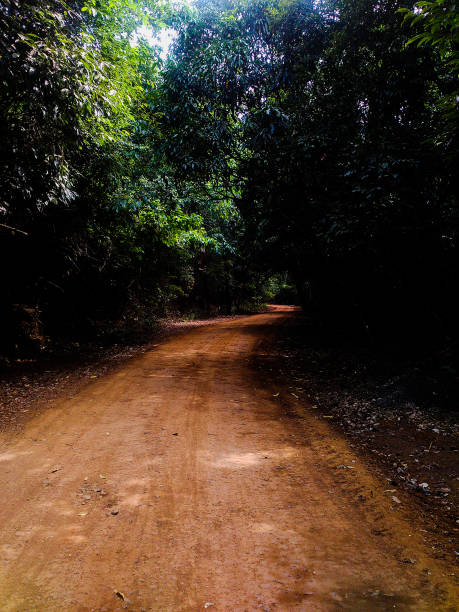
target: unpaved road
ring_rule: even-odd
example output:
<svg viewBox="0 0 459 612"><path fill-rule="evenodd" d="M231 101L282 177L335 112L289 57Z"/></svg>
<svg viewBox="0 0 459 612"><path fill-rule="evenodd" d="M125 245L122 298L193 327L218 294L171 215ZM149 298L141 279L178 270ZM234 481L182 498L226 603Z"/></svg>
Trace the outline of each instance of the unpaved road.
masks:
<svg viewBox="0 0 459 612"><path fill-rule="evenodd" d="M250 367L250 355L273 328L293 313L280 308L270 313L215 323L169 340L115 372L88 385L82 392L33 418L19 435L0 438L0 611L51 612L135 610L170 612L208 610L217 612L248 611L456 611L458 600L450 569L434 558L423 542L422 526L406 502L393 500L387 481L373 474L347 444L310 410L301 407L289 390L272 384L269 371L264 379Z"/></svg>

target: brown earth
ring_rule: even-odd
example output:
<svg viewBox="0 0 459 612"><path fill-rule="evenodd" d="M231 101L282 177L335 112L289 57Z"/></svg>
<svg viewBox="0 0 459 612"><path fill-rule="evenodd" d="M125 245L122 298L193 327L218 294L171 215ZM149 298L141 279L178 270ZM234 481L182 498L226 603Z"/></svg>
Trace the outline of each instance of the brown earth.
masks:
<svg viewBox="0 0 459 612"><path fill-rule="evenodd" d="M339 434L285 388L272 382L276 372L261 374L249 366L259 344L290 315L288 308L276 308L274 312L215 323L172 338L43 412L33 417L20 432L0 435L0 535L0 609L4 611L71 612L124 610L170 612L202 610L229 611L275 610L292 611L457 611L459 599L452 571L423 541L423 524L407 500L399 498Z"/></svg>
<svg viewBox="0 0 459 612"><path fill-rule="evenodd" d="M410 498L410 504L419 516L424 528L423 537L429 544L435 557L444 559L452 564L457 564L457 536L458 532L459 470L459 426L456 407L446 393L432 393L432 372L424 366L425 383L421 394L418 384L421 377L414 361L395 361L392 351L380 354L371 347L347 346L339 343L332 345L323 330L315 330L314 323L308 315L300 312L277 328L276 338L267 338L265 352L262 344L254 354L253 366L262 372L275 371L277 379L310 413L312 409L318 419L325 419L340 434L344 432L350 444L375 471L382 473L394 495L400 497L406 493ZM429 400L430 393L435 399L435 403ZM417 375L413 381L413 369Z"/></svg>

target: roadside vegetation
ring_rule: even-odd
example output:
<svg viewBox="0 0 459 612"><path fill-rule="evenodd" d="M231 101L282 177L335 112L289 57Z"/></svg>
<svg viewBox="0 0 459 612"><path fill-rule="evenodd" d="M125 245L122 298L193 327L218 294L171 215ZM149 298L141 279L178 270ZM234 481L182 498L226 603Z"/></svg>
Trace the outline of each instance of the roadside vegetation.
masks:
<svg viewBox="0 0 459 612"><path fill-rule="evenodd" d="M255 311L270 301L299 302L322 328L346 341L428 353L438 375L450 388L458 381L458 304L455 286L458 274L458 17L454 0L412 3L399 0L198 0L191 4L154 0L0 0L0 252L3 268L0 305L2 328L0 352L5 361L34 356L58 342L117 341L132 330L145 335L158 319L178 312L190 316ZM160 45L161 31L174 40L169 51Z"/></svg>

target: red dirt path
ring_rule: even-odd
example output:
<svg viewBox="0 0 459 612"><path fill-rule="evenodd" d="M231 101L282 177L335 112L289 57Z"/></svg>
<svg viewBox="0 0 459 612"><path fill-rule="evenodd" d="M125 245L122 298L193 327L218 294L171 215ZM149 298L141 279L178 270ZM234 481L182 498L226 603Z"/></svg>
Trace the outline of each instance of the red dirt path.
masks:
<svg viewBox="0 0 459 612"><path fill-rule="evenodd" d="M128 610L166 612L209 610L222 612L243 611L456 611L459 600L450 569L434 558L423 542L416 514L392 498L385 481L374 475L339 434L306 410L298 411L287 389L276 387L249 368L250 355L261 341L290 314L287 307L269 313L220 322L172 338L113 373L85 387L80 393L33 418L17 436L0 436L0 610L7 611L59 612Z"/></svg>

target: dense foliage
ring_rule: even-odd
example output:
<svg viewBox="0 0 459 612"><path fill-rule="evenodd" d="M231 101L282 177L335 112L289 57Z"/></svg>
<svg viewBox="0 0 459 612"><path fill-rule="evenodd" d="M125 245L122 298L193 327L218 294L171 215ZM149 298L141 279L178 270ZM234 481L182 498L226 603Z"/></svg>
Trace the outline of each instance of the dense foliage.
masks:
<svg viewBox="0 0 459 612"><path fill-rule="evenodd" d="M458 164L457 105L458 28L455 4L450 0L412 3L399 0L199 0L191 6L174 7L156 0L0 0L0 252L3 264L0 316L5 327L3 349L13 353L22 340L42 345L45 337L72 336L76 339L132 321L148 322L172 310L239 311L277 297L294 301L293 284L302 303L335 329L363 333L373 340L390 338L440 340L457 337L457 302L452 290L458 271L458 218L456 177ZM138 37L141 26L155 32L166 26L176 31L175 43L166 60L160 59L160 48Z"/></svg>
<svg viewBox="0 0 459 612"><path fill-rule="evenodd" d="M4 331L2 338L3 350L13 354L42 345L46 337L66 336L78 339L112 329L114 325L145 319L146 323L173 308L184 307L193 289L203 250L216 251L220 240L206 231L203 215L171 184L162 158L154 106L160 62L157 49L143 40L133 44L140 26L158 29L168 17L168 9L155 2L136 2L132 0L93 0L65 3L58 0L5 0L0 3L1 87L0 102L1 123L0 228L3 269L0 313ZM230 225L238 214L228 204L207 209L207 226Z"/></svg>
<svg viewBox="0 0 459 612"><path fill-rule="evenodd" d="M443 105L444 96L457 87L455 66L445 61L445 51L408 44L414 33L398 11L408 4L398 1L275 2L268 0L260 2L201 3L195 19L181 27L174 54L165 70L165 112L168 128L174 131L168 156L179 174L200 183L212 179L234 197L247 225L254 256L273 270L289 269L304 303L315 306L328 323L343 328L365 330L370 337L443 336L455 333L457 304L450 291L457 274L457 125L451 122ZM457 52L454 41L447 43Z"/></svg>

